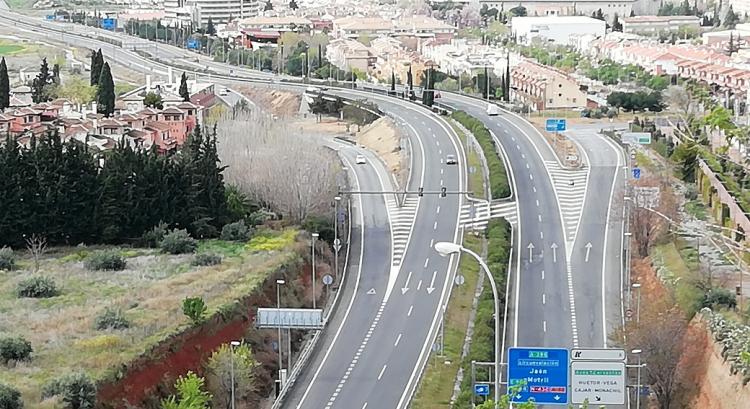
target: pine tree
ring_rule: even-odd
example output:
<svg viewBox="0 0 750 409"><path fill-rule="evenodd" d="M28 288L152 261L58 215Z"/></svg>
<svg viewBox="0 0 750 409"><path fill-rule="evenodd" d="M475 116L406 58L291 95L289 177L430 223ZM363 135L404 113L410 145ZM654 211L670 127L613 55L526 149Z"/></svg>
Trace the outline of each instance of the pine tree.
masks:
<svg viewBox="0 0 750 409"><path fill-rule="evenodd" d="M0 112L9 106L10 100L10 86L8 72L6 62L4 56L0 61Z"/></svg>
<svg viewBox="0 0 750 409"><path fill-rule="evenodd" d="M98 82L97 97L98 111L108 117L114 113L115 103L115 95L114 84L109 65L106 61L103 65L100 78Z"/></svg>
<svg viewBox="0 0 750 409"><path fill-rule="evenodd" d="M634 11L635 10L631 10L629 17L635 17L636 15Z"/></svg>
<svg viewBox="0 0 750 409"><path fill-rule="evenodd" d="M270 0L268 0L265 4L264 11L271 11L273 10L273 6Z"/></svg>
<svg viewBox="0 0 750 409"><path fill-rule="evenodd" d="M190 101L190 94L188 88L187 81L187 77L185 72L183 72L179 89L179 94L183 99L184 102Z"/></svg>
<svg viewBox="0 0 750 409"><path fill-rule="evenodd" d="M292 10L297 10L299 8L296 2L296 0L291 0L289 3L289 8Z"/></svg>
<svg viewBox="0 0 750 409"><path fill-rule="evenodd" d="M391 91L394 91L395 93L396 87L395 74L392 70L391 81Z"/></svg>
<svg viewBox="0 0 750 409"><path fill-rule="evenodd" d="M50 75L49 68L46 58L43 58L40 68L40 71L37 75L32 82L32 102L37 103L44 102L46 99L45 87L46 87L50 79Z"/></svg>
<svg viewBox="0 0 750 409"><path fill-rule="evenodd" d="M724 19L724 26L728 28L733 29L739 21L739 18L735 13L732 6L730 5Z"/></svg>
<svg viewBox="0 0 750 409"><path fill-rule="evenodd" d="M209 17L207 23L206 33L211 36L215 35L216 33L215 27L211 17Z"/></svg>
<svg viewBox="0 0 750 409"><path fill-rule="evenodd" d="M103 56L101 49L97 51L92 53L91 62L90 85L97 85L101 74L103 63L104 63Z"/></svg>

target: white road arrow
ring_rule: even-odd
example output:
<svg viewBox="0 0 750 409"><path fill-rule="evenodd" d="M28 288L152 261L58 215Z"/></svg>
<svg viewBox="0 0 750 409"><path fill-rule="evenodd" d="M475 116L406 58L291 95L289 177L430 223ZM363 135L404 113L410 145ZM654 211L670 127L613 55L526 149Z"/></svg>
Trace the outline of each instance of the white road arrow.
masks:
<svg viewBox="0 0 750 409"><path fill-rule="evenodd" d="M376 294L376 290L373 288L372 288L366 293L369 295L374 295Z"/></svg>
<svg viewBox="0 0 750 409"><path fill-rule="evenodd" d="M532 261L533 257L533 251L534 247L533 243L529 243L527 247L529 250L529 260Z"/></svg>
<svg viewBox="0 0 750 409"><path fill-rule="evenodd" d="M558 247L559 246L555 243L552 243L551 247L553 255L553 262L556 262L557 260L556 255L556 251Z"/></svg>
<svg viewBox="0 0 750 409"><path fill-rule="evenodd" d="M406 293L409 289L409 284L412 274L411 270L408 274L404 287L401 288L402 294L402 295Z"/></svg>
<svg viewBox="0 0 750 409"><path fill-rule="evenodd" d="M435 290L434 285L436 277L437 271L434 271L433 274L430 285L426 290L427 290L428 294L430 294Z"/></svg>
<svg viewBox="0 0 750 409"><path fill-rule="evenodd" d="M585 262L587 262L589 261L589 257L592 246L591 242L589 242L585 245L586 251L585 258Z"/></svg>

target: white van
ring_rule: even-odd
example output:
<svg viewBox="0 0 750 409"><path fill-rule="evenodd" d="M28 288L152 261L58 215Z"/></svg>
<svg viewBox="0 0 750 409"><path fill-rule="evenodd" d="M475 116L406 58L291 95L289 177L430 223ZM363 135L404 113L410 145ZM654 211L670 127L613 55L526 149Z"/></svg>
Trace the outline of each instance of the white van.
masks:
<svg viewBox="0 0 750 409"><path fill-rule="evenodd" d="M490 116L496 116L500 114L500 110L498 106L494 104L490 103L488 103L487 108L487 115Z"/></svg>

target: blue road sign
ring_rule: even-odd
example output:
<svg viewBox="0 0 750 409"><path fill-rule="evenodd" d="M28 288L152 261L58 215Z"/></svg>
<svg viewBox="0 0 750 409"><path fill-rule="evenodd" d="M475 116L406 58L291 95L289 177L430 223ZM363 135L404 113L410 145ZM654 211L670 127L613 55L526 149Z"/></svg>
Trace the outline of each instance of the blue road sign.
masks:
<svg viewBox="0 0 750 409"><path fill-rule="evenodd" d="M551 119L547 119L545 129L549 132L561 132L566 130L566 119L558 119L555 118Z"/></svg>
<svg viewBox="0 0 750 409"><path fill-rule="evenodd" d="M641 175L641 169L639 168L633 168L632 170L632 174L634 179L639 179Z"/></svg>
<svg viewBox="0 0 750 409"><path fill-rule="evenodd" d="M475 395L482 396L489 396L490 392L490 386L486 384L475 384L474 387L474 391Z"/></svg>
<svg viewBox="0 0 750 409"><path fill-rule="evenodd" d="M106 19L102 19L101 26L102 29L113 31L115 30L117 24L117 20L113 18L104 18Z"/></svg>
<svg viewBox="0 0 750 409"><path fill-rule="evenodd" d="M511 403L524 403L530 400L540 404L556 404L567 405L568 401L569 367L569 353L568 349L544 348L510 348L508 358L508 384Z"/></svg>
<svg viewBox="0 0 750 409"><path fill-rule="evenodd" d="M199 49L201 44L199 40L190 38L192 39L190 39L187 40L187 48L190 49Z"/></svg>

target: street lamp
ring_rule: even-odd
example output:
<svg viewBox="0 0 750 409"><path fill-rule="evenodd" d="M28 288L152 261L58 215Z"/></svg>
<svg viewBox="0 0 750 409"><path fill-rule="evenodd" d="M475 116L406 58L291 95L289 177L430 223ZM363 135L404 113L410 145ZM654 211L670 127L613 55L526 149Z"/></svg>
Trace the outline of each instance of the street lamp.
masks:
<svg viewBox="0 0 750 409"><path fill-rule="evenodd" d="M312 269L311 267L312 275L312 308L315 309L316 307L316 290L315 286L316 282L316 277L315 254L315 240L319 237L319 233L312 233L311 247L312 259Z"/></svg>
<svg viewBox="0 0 750 409"><path fill-rule="evenodd" d="M339 271L338 259L340 246L340 241L338 237L338 217L340 202L342 198L339 196L335 196L334 199L334 252L335 258L334 263L335 267L334 270L336 279L338 279Z"/></svg>
<svg viewBox="0 0 750 409"><path fill-rule="evenodd" d="M444 257L462 252L468 254L477 260L480 265L487 276L493 292L495 320L495 338L494 342L495 360L495 381L494 400L496 407L499 403L500 395L500 342L499 338L500 330L499 322L500 318L500 312L498 292L495 281L487 265L478 254L471 250L464 247L459 244L450 242L438 242L433 246L439 254Z"/></svg>
<svg viewBox="0 0 750 409"><path fill-rule="evenodd" d="M640 318L640 311L641 293L640 289L642 284L637 282L632 284L632 288L636 290L638 294L637 296L636 315L636 323L639 324Z"/></svg>
<svg viewBox="0 0 750 409"><path fill-rule="evenodd" d="M230 369L231 375L231 409L235 409L235 386L234 363L234 348L240 345L240 341L230 341L230 348L231 352L230 357L231 365Z"/></svg>
<svg viewBox="0 0 750 409"><path fill-rule="evenodd" d="M637 367L636 402L636 409L640 409L640 405L641 371L641 357L642 349L634 349L630 352L638 357L638 362Z"/></svg>
<svg viewBox="0 0 750 409"><path fill-rule="evenodd" d="M281 325L278 325L278 357L279 363L279 380L281 387L281 381L282 359L281 332ZM280 286L285 284L285 279L276 279L277 311L277 320L280 320L281 316L280 313Z"/></svg>

